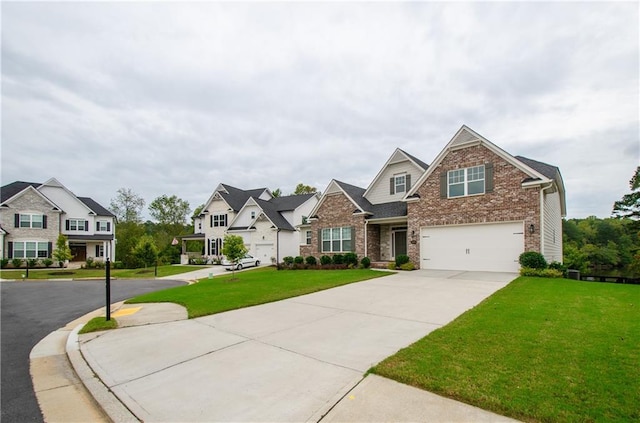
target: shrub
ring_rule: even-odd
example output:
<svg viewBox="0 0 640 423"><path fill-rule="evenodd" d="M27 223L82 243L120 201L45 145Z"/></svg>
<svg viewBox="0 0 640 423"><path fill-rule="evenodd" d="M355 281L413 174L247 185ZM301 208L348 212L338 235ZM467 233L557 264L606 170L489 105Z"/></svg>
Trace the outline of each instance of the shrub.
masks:
<svg viewBox="0 0 640 423"><path fill-rule="evenodd" d="M208 263L208 259L205 257L201 257L199 258L195 258L193 261L195 265L205 265Z"/></svg>
<svg viewBox="0 0 640 423"><path fill-rule="evenodd" d="M315 257L313 256L307 256L305 260L306 264L310 266L314 266L317 265L317 261Z"/></svg>
<svg viewBox="0 0 640 423"><path fill-rule="evenodd" d="M291 265L293 264L294 260L295 259L291 256L286 256L284 257L283 258L283 263L290 266Z"/></svg>
<svg viewBox="0 0 640 423"><path fill-rule="evenodd" d="M49 268L49 267L53 265L53 260L49 258L47 258L42 261L45 267Z"/></svg>
<svg viewBox="0 0 640 423"><path fill-rule="evenodd" d="M344 263L350 266L354 267L358 265L358 258L356 254L352 252L344 254Z"/></svg>
<svg viewBox="0 0 640 423"><path fill-rule="evenodd" d="M414 270L415 268L414 264L412 262L409 262L402 264L400 267L401 270L410 271Z"/></svg>
<svg viewBox="0 0 640 423"><path fill-rule="evenodd" d="M387 266L388 269L391 270L396 270L396 266L395 262L389 262Z"/></svg>
<svg viewBox="0 0 640 423"><path fill-rule="evenodd" d="M560 270L548 268L546 269L538 269L534 268L522 267L520 270L520 275L523 276L537 277L556 278L561 278L565 275Z"/></svg>
<svg viewBox="0 0 640 423"><path fill-rule="evenodd" d="M98 260L94 261L94 267L97 269L101 269L105 268L105 262L101 260Z"/></svg>
<svg viewBox="0 0 640 423"><path fill-rule="evenodd" d="M521 266L525 268L542 269L547 269L547 263L543 255L537 252L532 251L528 251L523 253L519 257L519 262Z"/></svg>
<svg viewBox="0 0 640 423"><path fill-rule="evenodd" d="M95 267L94 262L94 258L92 257L87 257L86 260L85 264L85 268L86 268L90 269Z"/></svg>
<svg viewBox="0 0 640 423"><path fill-rule="evenodd" d="M34 268L38 266L39 260L34 258L27 260L27 266L30 268Z"/></svg>
<svg viewBox="0 0 640 423"><path fill-rule="evenodd" d="M335 254L332 258L332 263L335 264L344 264L344 255L340 254Z"/></svg>
<svg viewBox="0 0 640 423"><path fill-rule="evenodd" d="M321 255L320 261L321 265L328 265L332 263L332 259L330 256L324 255L322 257Z"/></svg>
<svg viewBox="0 0 640 423"><path fill-rule="evenodd" d="M396 267L400 267L404 264L409 263L410 260L408 256L400 254L400 255L397 256L395 260L395 265Z"/></svg>
<svg viewBox="0 0 640 423"><path fill-rule="evenodd" d="M304 258L301 256L296 256L294 259L294 263L297 264L303 264L304 262Z"/></svg>
<svg viewBox="0 0 640 423"><path fill-rule="evenodd" d="M3 258L1 259L0 260L0 268L4 269L5 268L6 268L9 262L9 259L7 258Z"/></svg>
<svg viewBox="0 0 640 423"><path fill-rule="evenodd" d="M121 261L114 261L111 266L112 268L117 269L123 269L124 267L124 263Z"/></svg>
<svg viewBox="0 0 640 423"><path fill-rule="evenodd" d="M22 266L23 260L19 258L15 258L11 260L12 266L15 268L19 268Z"/></svg>
<svg viewBox="0 0 640 423"><path fill-rule="evenodd" d="M367 257L363 257L363 260L362 258L361 263L362 267L366 269L370 267L371 263L371 260Z"/></svg>
<svg viewBox="0 0 640 423"><path fill-rule="evenodd" d="M568 268L568 267L561 263L554 261L549 264L548 268L557 270L561 272L566 276Z"/></svg>

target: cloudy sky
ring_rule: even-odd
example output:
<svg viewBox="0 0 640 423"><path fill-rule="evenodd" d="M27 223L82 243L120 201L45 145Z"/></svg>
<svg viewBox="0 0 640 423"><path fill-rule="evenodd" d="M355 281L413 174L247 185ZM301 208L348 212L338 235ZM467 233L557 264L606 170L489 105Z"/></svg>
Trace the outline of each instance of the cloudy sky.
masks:
<svg viewBox="0 0 640 423"><path fill-rule="evenodd" d="M150 203L156 196L177 194L193 207L205 202L220 181L243 189L266 187L291 193L299 181L323 191L332 178L366 188L397 146L429 164L464 123L510 153L560 166L566 187L569 218L610 215L613 202L629 191L628 182L640 160L639 105L639 3L477 3L163 3L154 2L82 3L2 3L2 150L2 185L18 180L42 182L54 176L78 195L90 196L107 207L120 187L130 188Z"/></svg>

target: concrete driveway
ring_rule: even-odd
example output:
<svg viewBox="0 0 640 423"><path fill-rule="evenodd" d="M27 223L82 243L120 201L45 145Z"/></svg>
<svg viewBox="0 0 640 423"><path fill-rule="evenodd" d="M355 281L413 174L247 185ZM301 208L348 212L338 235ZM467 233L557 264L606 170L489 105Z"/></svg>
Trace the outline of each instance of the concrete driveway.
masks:
<svg viewBox="0 0 640 423"><path fill-rule="evenodd" d="M86 360L102 380L138 418L146 422L157 421L318 421L362 380L364 372L383 359L449 322L513 280L516 274L442 271L415 271L401 273L273 303L196 319L133 327L106 332L95 338L81 338L81 350Z"/></svg>

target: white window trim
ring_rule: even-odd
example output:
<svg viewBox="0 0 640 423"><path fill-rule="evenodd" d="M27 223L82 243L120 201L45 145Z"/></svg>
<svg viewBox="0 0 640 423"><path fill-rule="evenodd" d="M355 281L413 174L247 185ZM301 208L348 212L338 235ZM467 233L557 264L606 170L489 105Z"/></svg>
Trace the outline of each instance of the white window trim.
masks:
<svg viewBox="0 0 640 423"><path fill-rule="evenodd" d="M479 165L465 168L449 170L447 173L447 198L456 198L479 195L482 195L486 193L486 174L485 165ZM482 180L482 192L475 193L469 194L469 184L474 182L478 182ZM482 179L469 180L469 174L473 169L477 169L482 167ZM451 185L459 185L461 184L463 185L463 194L459 195L451 195ZM462 171L463 175L462 180L459 182L451 183L451 172L458 172Z"/></svg>
<svg viewBox="0 0 640 423"><path fill-rule="evenodd" d="M69 224L69 231L85 231L85 227L87 220L88 219L76 218L70 218L69 220L68 218ZM75 230L72 226L72 222L75 222ZM79 225L80 222L82 222L82 226Z"/></svg>
<svg viewBox="0 0 640 423"><path fill-rule="evenodd" d="M13 241L11 253L13 258L22 259L40 259L49 258L49 242L47 241L23 240L18 241ZM27 243L35 243L35 257L27 257ZM23 249L17 251L23 251L23 256L16 256L16 244L23 244ZM42 257L39 256L39 251L45 251L46 255ZM42 250L40 250L38 244L42 244L46 247Z"/></svg>
<svg viewBox="0 0 640 423"><path fill-rule="evenodd" d="M321 252L338 253L342 253L351 252L351 248L345 250L344 245L344 241L354 242L351 238L351 227L349 226L340 227L322 228L320 232L321 234ZM333 238L334 232L335 229L340 229L340 234L339 238ZM333 248L334 241L340 243L339 249L335 250ZM326 250L324 245L325 242L329 242L330 249ZM325 239L325 231L328 231L329 235L329 239ZM343 236L345 233L345 228L349 238L344 238Z"/></svg>
<svg viewBox="0 0 640 423"><path fill-rule="evenodd" d="M39 213L19 213L19 227L22 228L43 229L44 223L44 215ZM35 215L40 217L40 221L39 222L40 226L33 226L34 220ZM28 226L24 226L22 225L23 221L23 216L27 217L28 215L29 219L29 224Z"/></svg>
<svg viewBox="0 0 640 423"><path fill-rule="evenodd" d="M109 225L110 222L104 220L100 220L99 222L98 220L98 228L97 232L109 232L111 231L107 228L111 225ZM103 227L104 224L104 229Z"/></svg>
<svg viewBox="0 0 640 423"><path fill-rule="evenodd" d="M406 188L406 178L407 174L403 172L403 174L394 175L394 193L404 193L407 191ZM402 183L398 183L401 178L403 181ZM399 186L403 188L399 190Z"/></svg>

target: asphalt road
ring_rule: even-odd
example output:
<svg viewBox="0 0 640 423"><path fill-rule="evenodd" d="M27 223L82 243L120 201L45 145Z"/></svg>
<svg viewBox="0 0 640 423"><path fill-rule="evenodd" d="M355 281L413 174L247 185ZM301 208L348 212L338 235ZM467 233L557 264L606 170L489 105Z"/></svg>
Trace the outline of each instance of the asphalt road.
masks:
<svg viewBox="0 0 640 423"><path fill-rule="evenodd" d="M69 322L91 311L105 306L105 281L31 281L27 282L0 282L1 305L0 310L1 380L0 401L1 415L0 422L44 422L34 393L29 371L29 355L31 350L37 343L51 332L63 327ZM111 302L115 303L143 293L184 284L184 282L163 280L112 280L111 285Z"/></svg>

